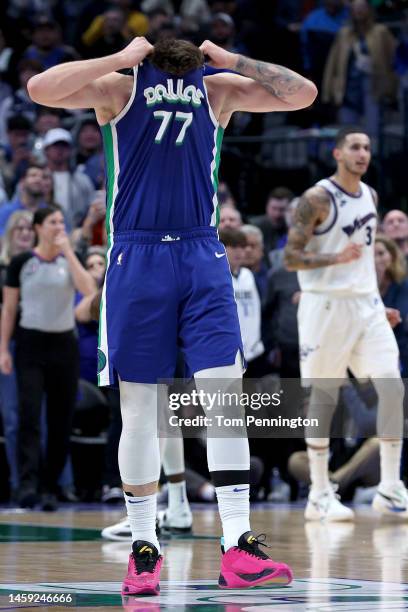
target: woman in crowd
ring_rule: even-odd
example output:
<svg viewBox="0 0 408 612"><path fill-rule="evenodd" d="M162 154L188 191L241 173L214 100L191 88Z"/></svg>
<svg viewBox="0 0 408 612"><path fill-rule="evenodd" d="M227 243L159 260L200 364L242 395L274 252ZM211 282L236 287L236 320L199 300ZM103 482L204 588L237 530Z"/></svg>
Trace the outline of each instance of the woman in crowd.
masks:
<svg viewBox="0 0 408 612"><path fill-rule="evenodd" d="M384 303L386 307L399 310L401 318L401 322L393 329L399 347L401 374L404 379L408 376L408 292L407 269L404 256L395 242L384 235L377 235L375 243L375 261L379 290Z"/></svg>
<svg viewBox="0 0 408 612"><path fill-rule="evenodd" d="M19 403L18 452L19 486L19 502L22 507L32 508L37 504L40 485L42 490L42 509L55 510L57 506L56 490L58 478L67 458L72 416L76 398L79 368L78 347L75 334L74 305L75 289L87 296L95 291L95 281L82 266L73 251L65 231L63 214L58 208L49 206L40 209L34 214L33 224L36 236L36 247L15 257L10 262L3 294L0 347L0 368L3 374L10 375L13 369L13 359L10 349L10 343L15 327L19 305L22 312L16 333L16 366ZM40 434L41 426L41 407L44 393L47 399L47 441L44 462L40 470L41 454Z"/></svg>
<svg viewBox="0 0 408 612"><path fill-rule="evenodd" d="M109 503L123 502L123 496L117 458L118 447L122 426L119 398L119 393L117 389L100 389L104 395L109 406L110 420L105 450L104 467L102 477L102 501ZM81 378L96 386L97 382L97 358L98 336L98 323L92 320L90 308L94 295L84 297L77 293L75 314L79 338L80 360L80 372ZM85 261L85 266L94 279L98 287L102 287L106 269L105 248L100 246L93 246L88 249Z"/></svg>
<svg viewBox="0 0 408 612"><path fill-rule="evenodd" d="M387 26L376 22L373 9L368 0L354 0L350 3L351 17L351 24L340 29L332 46L326 63L321 94L323 102L331 102L339 107L339 122L343 124L350 123L362 123L371 137L378 137L379 124L380 102L387 98L395 99L397 88L397 78L393 69L396 41Z"/></svg>
<svg viewBox="0 0 408 612"><path fill-rule="evenodd" d="M5 439L5 449L10 475L10 496L12 500L16 497L18 488L17 449L18 407L16 373L14 368L8 377L0 373L0 406L3 424L3 431ZM13 257L32 248L34 241L34 231L32 225L32 214L27 211L16 211L9 219L3 239L0 255L0 285L2 290L6 280L8 265ZM11 340L11 352L14 353L14 340ZM0 303L2 300L2 291L0 295Z"/></svg>

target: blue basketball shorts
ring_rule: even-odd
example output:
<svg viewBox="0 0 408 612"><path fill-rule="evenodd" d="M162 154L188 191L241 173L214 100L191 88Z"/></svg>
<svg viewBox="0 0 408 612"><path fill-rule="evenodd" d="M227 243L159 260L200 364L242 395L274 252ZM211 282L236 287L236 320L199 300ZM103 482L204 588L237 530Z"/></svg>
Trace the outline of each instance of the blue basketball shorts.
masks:
<svg viewBox="0 0 408 612"><path fill-rule="evenodd" d="M108 254L108 267L101 301L98 358L98 385L117 385L117 377L126 382L154 383L174 377L178 349L182 350L188 378L200 370L234 364L238 350L243 355L242 342L230 270L224 246L219 242L216 229L207 227L184 230L115 232L113 242Z"/></svg>

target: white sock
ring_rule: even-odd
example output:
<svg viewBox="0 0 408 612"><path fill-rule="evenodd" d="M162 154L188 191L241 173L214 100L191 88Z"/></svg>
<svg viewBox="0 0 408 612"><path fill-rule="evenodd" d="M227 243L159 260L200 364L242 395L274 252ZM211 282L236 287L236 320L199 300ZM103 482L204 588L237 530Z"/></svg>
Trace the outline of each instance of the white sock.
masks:
<svg viewBox="0 0 408 612"><path fill-rule="evenodd" d="M156 520L157 498L157 494L148 495L139 497L135 496L130 496L124 493L128 519L129 521L132 534L132 542L139 540L143 540L153 544L160 553L160 545L156 533Z"/></svg>
<svg viewBox="0 0 408 612"><path fill-rule="evenodd" d="M400 468L402 445L402 440L380 440L380 451L381 473L381 478L380 483L384 486L394 485L400 481Z"/></svg>
<svg viewBox="0 0 408 612"><path fill-rule="evenodd" d="M222 523L225 551L238 544L239 537L244 533L251 530L249 520L249 484L241 484L237 485L230 485L215 488L220 516Z"/></svg>
<svg viewBox="0 0 408 612"><path fill-rule="evenodd" d="M330 487L328 467L329 459L329 448L312 448L308 445L307 450L309 462L311 485L311 491L314 493L319 493Z"/></svg>
<svg viewBox="0 0 408 612"><path fill-rule="evenodd" d="M168 508L171 513L181 513L190 509L186 491L186 481L182 481L176 483L168 482Z"/></svg>

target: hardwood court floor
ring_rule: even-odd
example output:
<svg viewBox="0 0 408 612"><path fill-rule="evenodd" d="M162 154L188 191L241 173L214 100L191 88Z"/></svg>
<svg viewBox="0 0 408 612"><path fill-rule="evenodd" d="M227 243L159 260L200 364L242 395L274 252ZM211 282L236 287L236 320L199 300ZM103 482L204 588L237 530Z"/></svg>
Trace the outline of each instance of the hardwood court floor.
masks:
<svg viewBox="0 0 408 612"><path fill-rule="evenodd" d="M34 593L73 595L76 604L64 608L86 610L189 610L194 608L210 612L237 612L241 610L302 611L408 610L408 524L376 518L368 508L358 508L355 524L304 524L302 508L278 505L254 506L252 524L255 533L267 532L273 558L291 563L296 579L289 587L268 587L242 591L219 590L216 585L219 569L219 541L220 525L215 506L198 506L194 508L194 536L163 541L164 566L160 597L135 598L123 603L118 591L125 571L129 550L129 544L103 541L100 537L100 529L120 519L123 513L102 507L89 510L65 509L54 514L35 512L16 513L6 510L0 511L0 610L25 609L64 610L60 607L26 604L21 600L10 604L10 595Z"/></svg>

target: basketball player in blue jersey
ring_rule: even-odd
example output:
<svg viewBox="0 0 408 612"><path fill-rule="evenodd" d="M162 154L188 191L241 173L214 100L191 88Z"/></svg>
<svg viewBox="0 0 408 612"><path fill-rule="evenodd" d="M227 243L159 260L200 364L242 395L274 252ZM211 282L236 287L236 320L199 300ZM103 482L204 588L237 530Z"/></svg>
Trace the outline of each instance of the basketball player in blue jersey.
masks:
<svg viewBox="0 0 408 612"><path fill-rule="evenodd" d="M322 180L305 192L299 201L294 224L289 233L285 254L286 265L291 270L297 270L302 293L298 313L301 375L312 387L308 417L319 419L320 429L306 428L306 434L312 486L305 512L305 520L345 521L354 519L353 511L340 503L330 482L328 469L330 424L337 404L338 391L350 368L355 376L364 379L371 378L378 396L377 432L380 438L381 480L373 502L373 508L381 514L408 520L408 493L400 477L400 470L403 428L403 405L404 387L400 377L398 347L391 328L401 321L399 311L385 308L379 294L374 259L375 234L377 225L377 193L361 180L368 168L371 159L370 140L367 134L354 125L340 130L333 153L338 167L333 177Z"/></svg>
<svg viewBox="0 0 408 612"><path fill-rule="evenodd" d="M183 40L162 41L153 47L145 38L135 38L124 50L110 56L58 65L29 80L28 89L33 100L44 105L66 108L94 108L103 133L107 176L107 229L109 238L108 267L101 303L99 355L99 381L102 386L119 382L123 427L119 450L119 464L133 541L127 574L122 589L123 594L158 593L162 558L155 530L157 481L159 477L160 462L157 432L157 381L173 376L178 345L182 349L188 372L195 377L197 389L206 391L210 380L225 381L226 387L242 376L242 342L226 253L217 236L217 177L223 131L234 111L264 112L297 110L311 105L317 94L314 84L288 69L230 53L206 40L199 48ZM293 574L287 565L273 561L259 549L259 540L251 533L249 519L249 454L247 438L208 438L208 463L216 490L224 537L219 584L221 588L242 588L274 582L289 583ZM204 55L215 68L233 70L203 77ZM133 68L133 75L118 74L117 70Z"/></svg>

